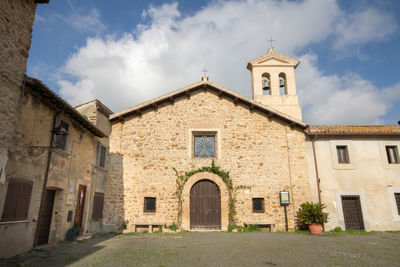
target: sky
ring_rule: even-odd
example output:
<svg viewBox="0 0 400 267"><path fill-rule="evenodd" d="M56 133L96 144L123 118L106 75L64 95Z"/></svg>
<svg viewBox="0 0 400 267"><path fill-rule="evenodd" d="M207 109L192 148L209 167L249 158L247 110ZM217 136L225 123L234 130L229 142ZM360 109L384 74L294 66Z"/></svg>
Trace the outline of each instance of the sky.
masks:
<svg viewBox="0 0 400 267"><path fill-rule="evenodd" d="M201 80L202 70L205 66L211 81L251 99L251 76L246 67L249 61L266 53L270 45L267 40L273 37L275 51L299 59L300 63L295 72L297 92L303 113L303 121L309 124L353 124L357 125L378 124L397 124L400 118L400 0L305 0L299 1L257 0L224 1L220 0L142 1L121 0L117 1L101 0L51 0L49 4L37 5L31 48L27 68L28 75L41 80L66 100L75 105L97 98L115 112L120 111Z"/></svg>

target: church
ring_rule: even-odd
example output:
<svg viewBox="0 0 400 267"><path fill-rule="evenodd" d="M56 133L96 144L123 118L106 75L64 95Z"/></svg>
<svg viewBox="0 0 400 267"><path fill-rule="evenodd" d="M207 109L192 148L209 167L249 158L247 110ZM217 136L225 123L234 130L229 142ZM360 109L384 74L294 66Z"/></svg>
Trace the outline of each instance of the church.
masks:
<svg viewBox="0 0 400 267"><path fill-rule="evenodd" d="M25 75L36 5L50 2L47 0L4 1L1 5L8 15L0 25L0 31L8 37L0 48L2 54L15 56L0 66L0 108L0 234L0 257L9 257L44 244L53 244L63 240L73 228L79 236L102 232L129 232L166 230L167 226L176 225L180 230L197 231L226 231L231 226L257 225L264 231L294 231L298 227L296 215L302 202L317 202L325 204L330 218L324 230L330 230L335 228L376 231L400 231L400 125L345 126L341 125L309 125L303 120L296 90L295 71L300 61L277 52L271 47L267 53L250 61L246 68L251 72L252 98L248 98L212 82L206 75L198 82L125 110L114 113L97 99L73 107L40 81Z"/></svg>
<svg viewBox="0 0 400 267"><path fill-rule="evenodd" d="M248 67L252 74L253 90L253 99L249 99L210 81L206 76L199 82L110 116L112 127L110 138L110 167L106 197L117 204L104 216L114 225L121 224L116 219L116 214L128 222L128 232L143 226L177 223L185 230L210 229L227 230L229 224L260 224L279 230L285 230L284 207L280 206L280 191L289 191L291 202L287 210L289 230L295 230L296 212L302 202L311 201L310 188L307 172L306 152L304 131L307 125L301 121L301 112L296 93L294 70L300 61L275 52L272 47L268 53L249 62ZM213 164L218 167L217 171L196 171ZM229 173L229 179L223 176Z"/></svg>

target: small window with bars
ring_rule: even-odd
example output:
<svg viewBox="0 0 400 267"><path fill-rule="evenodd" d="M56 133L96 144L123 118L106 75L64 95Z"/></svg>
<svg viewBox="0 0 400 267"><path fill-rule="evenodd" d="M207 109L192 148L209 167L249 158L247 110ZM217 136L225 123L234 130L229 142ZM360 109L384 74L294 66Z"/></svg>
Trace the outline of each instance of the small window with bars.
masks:
<svg viewBox="0 0 400 267"><path fill-rule="evenodd" d="M105 168L107 149L105 146L101 145L101 144L99 141L97 144L97 151L96 158L97 166L100 167Z"/></svg>
<svg viewBox="0 0 400 267"><path fill-rule="evenodd" d="M145 197L144 200L144 212L151 212L155 213L156 211L156 198L154 197Z"/></svg>
<svg viewBox="0 0 400 267"><path fill-rule="evenodd" d="M264 198L254 198L252 199L253 213L264 213Z"/></svg>
<svg viewBox="0 0 400 267"><path fill-rule="evenodd" d="M400 193L394 193L395 197L395 199L397 207L398 215L400 215Z"/></svg>
<svg viewBox="0 0 400 267"><path fill-rule="evenodd" d="M337 151L338 163L343 164L349 164L350 162L349 158L348 147L346 146L336 146Z"/></svg>
<svg viewBox="0 0 400 267"><path fill-rule="evenodd" d="M193 145L194 143L193 151L194 149L193 153L194 157L213 158L215 157L215 153L216 145L215 140L216 134L207 132L201 133L194 133L193 139L194 137Z"/></svg>
<svg viewBox="0 0 400 267"><path fill-rule="evenodd" d="M386 152L389 165L390 164L399 164L400 162L398 151L398 150L397 146L386 146Z"/></svg>

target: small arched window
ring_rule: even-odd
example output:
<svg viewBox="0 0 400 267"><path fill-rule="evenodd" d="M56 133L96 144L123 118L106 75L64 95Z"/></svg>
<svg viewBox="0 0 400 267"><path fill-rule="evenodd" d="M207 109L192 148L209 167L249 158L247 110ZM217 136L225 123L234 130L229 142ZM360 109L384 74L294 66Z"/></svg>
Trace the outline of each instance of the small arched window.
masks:
<svg viewBox="0 0 400 267"><path fill-rule="evenodd" d="M279 76L279 85L280 95L285 95L289 94L287 92L287 84L286 75L284 73L280 73Z"/></svg>
<svg viewBox="0 0 400 267"><path fill-rule="evenodd" d="M268 73L264 73L262 76L262 83L263 95L269 95L271 94L270 75Z"/></svg>

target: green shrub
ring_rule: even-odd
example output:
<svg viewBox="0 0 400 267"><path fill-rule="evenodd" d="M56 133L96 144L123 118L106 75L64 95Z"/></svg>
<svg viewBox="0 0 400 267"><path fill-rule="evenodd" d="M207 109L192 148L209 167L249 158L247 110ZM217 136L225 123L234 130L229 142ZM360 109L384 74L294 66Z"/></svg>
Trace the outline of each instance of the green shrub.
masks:
<svg viewBox="0 0 400 267"><path fill-rule="evenodd" d="M167 226L167 228L175 232L177 231L178 227L175 223L174 221L171 225Z"/></svg>
<svg viewBox="0 0 400 267"><path fill-rule="evenodd" d="M329 232L331 232L340 233L344 231L340 228L342 227L336 227Z"/></svg>
<svg viewBox="0 0 400 267"><path fill-rule="evenodd" d="M313 223L322 224L328 222L328 214L324 212L323 211L323 210L326 206L323 204L317 203L313 203L305 202L300 205L300 209L297 213L298 218L299 222L304 224L309 225Z"/></svg>
<svg viewBox="0 0 400 267"><path fill-rule="evenodd" d="M163 232L162 227L163 226L159 226L157 231L152 232L155 233L162 233Z"/></svg>

